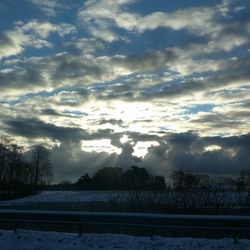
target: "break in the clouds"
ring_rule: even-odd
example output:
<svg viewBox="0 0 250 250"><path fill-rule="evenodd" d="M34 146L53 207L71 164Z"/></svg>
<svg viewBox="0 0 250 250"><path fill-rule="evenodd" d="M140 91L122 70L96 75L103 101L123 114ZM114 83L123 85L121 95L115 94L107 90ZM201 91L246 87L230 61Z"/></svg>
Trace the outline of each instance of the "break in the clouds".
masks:
<svg viewBox="0 0 250 250"><path fill-rule="evenodd" d="M146 167L152 171L167 176L173 169L188 169L198 172L218 174L237 174L240 170L250 166L249 150L250 116L249 108L250 98L250 39L250 5L248 0L233 0L191 1L109 0L68 1L64 0L42 1L33 0L9 1L3 0L0 4L1 23L0 28L0 102L1 117L0 126L1 135L7 134L13 137L26 148L33 144L42 143L51 149L51 156L56 169L54 180L75 179L85 172L93 173L96 169L106 166L114 166L126 168L133 164Z"/></svg>

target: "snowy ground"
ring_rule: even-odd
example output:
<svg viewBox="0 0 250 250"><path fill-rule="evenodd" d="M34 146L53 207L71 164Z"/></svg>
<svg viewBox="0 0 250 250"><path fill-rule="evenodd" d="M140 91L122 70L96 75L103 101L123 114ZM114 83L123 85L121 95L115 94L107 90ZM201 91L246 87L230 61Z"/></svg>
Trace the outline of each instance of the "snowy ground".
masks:
<svg viewBox="0 0 250 250"><path fill-rule="evenodd" d="M180 250L184 249L191 250L198 250L223 249L232 250L230 249L239 250L250 250L250 240L245 240L241 239L238 244L234 244L233 239L221 239L217 240L213 239L175 238L167 238L156 236L152 240L148 237L140 237L123 235L105 234L85 234L79 237L75 234L50 232L39 232L24 230L19 230L15 233L11 231L4 231L0 230L0 250L7 250L58 250L56 249L64 250L103 249L101 250L124 249L139 249L143 250L148 249L157 249Z"/></svg>
<svg viewBox="0 0 250 250"><path fill-rule="evenodd" d="M51 203L60 202L81 202L102 201L106 201L109 199L112 192L110 191L44 191L39 194L27 197L6 201L0 201L0 205L18 204L33 203L42 203L47 202Z"/></svg>
<svg viewBox="0 0 250 250"><path fill-rule="evenodd" d="M69 202L80 202L103 201L108 201L112 197L117 196L118 199L124 199L129 193L126 191L44 191L39 194L27 197L17 199L8 201L0 201L0 205L22 204L33 203L48 203ZM221 202L225 202L228 204L229 200L232 204L241 204L244 200L247 193L235 192L222 192L216 194L217 199ZM164 197L159 196L158 199L166 199L165 195ZM148 192L144 192L144 196L145 194L147 200ZM171 197L167 201L171 203ZM140 196L143 197L143 191ZM179 192L178 195L182 195Z"/></svg>

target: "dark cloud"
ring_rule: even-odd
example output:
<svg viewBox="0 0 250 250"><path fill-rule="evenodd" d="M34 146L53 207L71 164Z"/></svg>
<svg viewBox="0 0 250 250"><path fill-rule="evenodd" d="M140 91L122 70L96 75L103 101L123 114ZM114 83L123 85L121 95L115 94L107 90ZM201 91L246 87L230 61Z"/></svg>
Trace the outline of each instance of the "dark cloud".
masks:
<svg viewBox="0 0 250 250"><path fill-rule="evenodd" d="M1 87L6 89L11 88L19 88L24 89L28 87L32 87L31 90L43 89L46 87L52 87L56 88L62 81L66 81L65 86L79 86L79 81L85 85L92 83L113 80L119 78L123 75L128 75L135 72L152 72L160 70L177 58L172 50L165 50L163 51L150 51L143 54L137 54L130 56L121 56L90 58L88 56L78 55L73 55L64 53L53 56L38 58L31 58L27 60L20 60L16 62L17 67L9 69L7 72L0 72L0 79ZM132 98L133 94L131 91L125 90L121 92L112 92L106 95L110 98L125 97ZM88 94L87 90L80 92L87 96ZM106 91L106 83L102 86Z"/></svg>
<svg viewBox="0 0 250 250"><path fill-rule="evenodd" d="M59 181L67 179L76 180L85 173L93 174L99 169L107 166L112 167L119 167L125 169L133 165L140 163L141 159L132 155L133 151L133 146L129 143L125 143L121 145L122 150L120 154L113 153L111 154L104 152L98 152L100 153L94 151L90 152L82 151L80 142L67 141L69 142L64 142L59 146L52 149L51 154L51 159L55 168L56 177L55 175L55 181Z"/></svg>
<svg viewBox="0 0 250 250"><path fill-rule="evenodd" d="M84 88L79 88L81 89L77 89L76 92L80 97L88 97L90 93L88 89Z"/></svg>
<svg viewBox="0 0 250 250"><path fill-rule="evenodd" d="M232 127L240 127L242 124L242 120L237 120L235 115L232 114L228 115L217 113L210 113L208 114L204 114L200 117L192 120L192 122L196 123L197 124L202 124L207 125L211 128Z"/></svg>
<svg viewBox="0 0 250 250"><path fill-rule="evenodd" d="M14 46L14 43L13 42L8 35L4 33L0 33L0 49L1 47Z"/></svg>
<svg viewBox="0 0 250 250"><path fill-rule="evenodd" d="M67 111L67 110L62 113L57 112L55 109L47 108L48 109L43 109L40 111L39 111L41 115L50 116L59 117L72 118L76 118L76 119L82 116L87 116L88 114L84 112L73 112Z"/></svg>
<svg viewBox="0 0 250 250"><path fill-rule="evenodd" d="M200 92L210 91L214 89L222 88L230 85L231 84L241 85L243 81L248 81L250 78L250 74L249 69L250 65L249 54L244 58L233 58L225 61L221 63L220 68L212 74L202 79L194 79L188 80L188 78L178 83L171 82L168 84L159 84L158 87L154 85L154 90L147 91L147 89L141 91L140 95L140 99L145 99L161 97L175 97L188 95L192 95L193 93Z"/></svg>
<svg viewBox="0 0 250 250"><path fill-rule="evenodd" d="M160 174L168 177L172 171L181 169L192 171L197 173L227 175L238 175L242 169L247 169L250 165L250 134L240 135L241 136L221 137L217 136L211 137L201 137L191 132L176 134L177 133L167 134L163 137L153 137L158 140L159 145L149 147L146 155L142 158L134 157L134 147L138 139L154 139L142 134L129 134L130 142L120 143L120 139L123 133L113 133L108 130L100 130L94 134L84 137L86 140L97 139L102 139L106 136L112 139L112 144L121 149L121 153L94 152L86 152L82 150L80 141L68 140L64 140L60 145L53 148L51 152L51 156L56 170L56 175L55 180L71 179L76 180L82 174L87 172L92 174L98 169L106 166L119 167L126 169L130 166L135 164L141 167L145 167L150 171L156 174ZM207 149L213 146L217 147L213 149Z"/></svg>
<svg viewBox="0 0 250 250"><path fill-rule="evenodd" d="M174 61L178 59L178 56L172 50L169 49L163 50L162 51L158 50L149 51L145 53L136 55L132 55L124 58L120 57L115 57L114 60L114 64L118 63L118 65L124 65L126 69L127 68L137 71L142 72L154 72L158 70L165 69L167 65Z"/></svg>
<svg viewBox="0 0 250 250"><path fill-rule="evenodd" d="M184 133L182 134L173 134L168 137L167 143L162 143L158 146L153 146L149 148L146 156L144 157L143 162L146 166L156 173L159 172L168 175L172 170L181 169L188 170L200 173L231 175L237 175L241 170L250 167L250 157L249 153L250 149L250 134L240 135L241 136L221 137L200 137L191 133ZM206 150L206 147L215 145L220 148L211 150Z"/></svg>
<svg viewBox="0 0 250 250"><path fill-rule="evenodd" d="M191 132L185 132L187 133L174 134L170 134L167 139L170 144L175 145L178 147L183 147L191 145L191 144L197 140L198 137L199 136Z"/></svg>
<svg viewBox="0 0 250 250"><path fill-rule="evenodd" d="M137 132L135 132L127 131L126 134L134 143L137 143L139 141L145 142L146 141L154 141L165 140L165 137L160 137L156 135L148 134L144 134ZM167 135L165 134L164 134L165 136Z"/></svg>
<svg viewBox="0 0 250 250"><path fill-rule="evenodd" d="M82 57L65 54L61 55L57 55L59 56L52 58L54 65L54 69L51 75L52 79L57 81L59 80L72 79L76 79L82 77L90 76L94 77L98 81L101 77L105 73L102 68L100 64L99 66L94 60L90 60L86 58Z"/></svg>
<svg viewBox="0 0 250 250"><path fill-rule="evenodd" d="M120 119L119 120L113 119L102 119L98 121L99 125L108 124L116 125L120 126L124 126L124 122Z"/></svg>
<svg viewBox="0 0 250 250"><path fill-rule="evenodd" d="M43 115L56 116L64 116L56 111L57 110L51 109L44 109L42 110L41 111L42 116Z"/></svg>
<svg viewBox="0 0 250 250"><path fill-rule="evenodd" d="M62 142L60 146L54 148L51 152L51 159L55 169L55 175L54 182L65 180L71 180L75 181L81 176L86 173L92 174L99 169L105 166L113 166L112 163L115 162L116 155L110 155L104 152L99 153L95 152L86 152L81 150L81 144L78 142L72 142Z"/></svg>
<svg viewBox="0 0 250 250"><path fill-rule="evenodd" d="M240 107L248 109L250 108L250 101L243 103L239 105Z"/></svg>
<svg viewBox="0 0 250 250"><path fill-rule="evenodd" d="M121 144L120 146L122 149L121 154L114 153L110 154L106 152L98 152L100 153L94 151L90 152L83 151L81 148L81 143L72 141L63 141L60 146L54 147L51 151L51 159L55 168L56 175L55 177L55 181L58 181L66 179L76 180L85 173L89 173L92 174L101 168L109 166L110 167L120 167L126 169L130 166L136 163L139 159L136 157L132 156L133 151L133 147L130 143ZM99 131L100 134L104 131ZM101 136L100 139L104 139Z"/></svg>
<svg viewBox="0 0 250 250"><path fill-rule="evenodd" d="M115 165L118 167L125 169L126 169L133 165L137 162L139 162L139 158L132 156L133 152L134 152L133 145L134 144L128 143L124 143L120 145L122 150L120 155L118 155Z"/></svg>
<svg viewBox="0 0 250 250"><path fill-rule="evenodd" d="M93 133L89 133L79 128L65 127L61 127L35 119L20 119L13 120L5 120L6 131L12 134L22 136L29 138L46 138L55 139L61 142L60 146L53 148L51 153L54 163L58 169L58 175L61 179L63 174L73 172L69 175L77 177L78 173L85 170L91 172L107 165L121 167L125 169L134 164L145 167L156 173L160 173L166 176L176 169L183 169L201 173L218 174L238 174L240 170L250 166L250 134L246 134L237 136L225 137L216 136L212 137L201 137L193 132L179 133L168 133L160 137L155 135L142 134L128 131L124 133L114 133L113 129L98 130ZM112 144L122 150L120 154L112 153L114 154L92 152L92 153L81 151L81 140L100 140L104 138L110 139ZM159 145L149 147L147 153L144 158L139 158L134 155L134 147L138 141L157 141ZM124 134L128 136L129 142L121 143L120 140ZM206 148L216 146L216 148L208 149ZM66 155L68 160L64 160Z"/></svg>
<svg viewBox="0 0 250 250"><path fill-rule="evenodd" d="M39 88L39 87L44 85L46 81L42 75L42 73L39 68L34 67L30 64L29 67L23 68L18 68L12 69L6 72L1 72L0 75L0 83L1 87L0 88L7 88L7 89L11 88L16 89L26 89L30 87L33 89L34 88Z"/></svg>
<svg viewBox="0 0 250 250"><path fill-rule="evenodd" d="M85 134L84 130L78 128L64 127L60 127L50 123L46 123L39 119L35 118L18 118L20 119L7 120L5 121L6 129L7 132L14 135L17 135L29 138L38 138L36 137L44 138L48 137L46 138L56 139L61 141L68 140L74 140L78 141L82 138L83 138Z"/></svg>
<svg viewBox="0 0 250 250"><path fill-rule="evenodd" d="M82 140L99 140L104 138L111 139L116 136L119 138L121 137L121 133L115 134L114 133L113 129L99 129L96 131L91 133L83 129L76 127L69 127L57 126L51 123L47 123L37 118L24 118L20 117L16 119L8 119L4 120L5 128L6 132L11 134L25 137L30 138L46 138L55 139L61 141L73 141L78 143Z"/></svg>

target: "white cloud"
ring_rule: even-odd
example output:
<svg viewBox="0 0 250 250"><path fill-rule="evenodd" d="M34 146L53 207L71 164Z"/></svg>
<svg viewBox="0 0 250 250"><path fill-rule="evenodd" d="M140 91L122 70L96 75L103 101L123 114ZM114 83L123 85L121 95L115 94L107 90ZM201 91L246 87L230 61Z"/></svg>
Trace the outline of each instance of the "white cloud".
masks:
<svg viewBox="0 0 250 250"><path fill-rule="evenodd" d="M36 20L31 20L26 23L20 21L15 23L17 25L13 29L5 31L0 37L0 58L21 54L27 47L39 48L38 49L45 47L51 47L53 46L51 42L47 40L48 36L52 33L57 33L61 36L74 33L75 31L75 27L69 24L63 23L57 25L47 22L40 22Z"/></svg>
<svg viewBox="0 0 250 250"><path fill-rule="evenodd" d="M156 29L160 27L168 27L175 30L179 30L185 28L189 29L189 30L198 34L204 34L209 33L216 29L217 29L216 24L212 25L211 21L215 14L214 8L189 8L187 9L179 10L175 12L171 13L159 12L155 12L148 15L140 18L136 26L136 27L140 32L144 32L146 30L152 30Z"/></svg>
<svg viewBox="0 0 250 250"><path fill-rule="evenodd" d="M29 1L35 5L39 8L40 8L42 12L46 15L50 17L54 17L56 16L58 11L65 9L68 7L62 4L57 0L27 0Z"/></svg>
<svg viewBox="0 0 250 250"><path fill-rule="evenodd" d="M105 28L101 28L97 29L93 27L93 28L90 29L92 34L94 37L110 43L115 41L120 40L120 36L116 34L116 33L109 30Z"/></svg>
<svg viewBox="0 0 250 250"><path fill-rule="evenodd" d="M130 12L125 9L125 5L135 2L133 0L127 1L102 0L100 1L88 1L79 12L78 16L81 22L88 27L92 35L99 38L105 39L105 34L113 34L111 38L105 40L111 42L119 39L119 35L114 34L113 27L116 27L131 31L143 32L147 30L153 30L162 27L167 27L176 30L178 30L186 28L195 33L201 35L207 34L215 31L220 28L213 20L217 13L217 9L212 7L210 8L190 8L176 11L172 13L160 12L153 12L144 16L136 13Z"/></svg>
<svg viewBox="0 0 250 250"><path fill-rule="evenodd" d="M58 24L53 24L49 22L39 22L36 20L32 20L27 23L18 22L18 25L21 26L21 30L25 33L26 32L33 32L38 36L44 39L46 39L50 34L51 33L57 33L61 36L62 36L74 33L76 32L76 30L74 26L70 24L64 23Z"/></svg>
<svg viewBox="0 0 250 250"><path fill-rule="evenodd" d="M87 1L79 14L79 18L88 26L90 32L95 38L81 38L73 37L66 45L72 45L79 49L80 53L71 54L66 52L55 55L12 60L5 60L0 73L2 100L6 99L6 95L13 95L24 94L28 92L50 91L65 87L84 87L90 92L83 97L72 91L64 91L57 95L42 100L38 108L51 108L61 115L51 117L43 114L43 119L48 119L58 126L66 125L86 128L91 127L95 130L113 128L116 132L126 130L147 133L156 129L170 131L177 131L198 130L208 134L218 133L223 129L216 127L216 118L208 112L193 114L186 114L187 110L182 104L189 106L197 104L213 102L214 106L227 105L232 101L249 100L249 90L242 86L248 84L249 72L248 74L249 62L243 58L215 59L206 59L206 54L222 51L229 52L235 48L248 43L248 38L241 32L234 32L238 26L230 27L230 22L222 25L215 16L218 12L228 13L226 7L192 8L180 10L171 13L163 12L155 12L144 16L128 12L125 5L134 1ZM128 31L138 31L137 35L144 31L165 27L175 30L187 29L196 35L205 35L206 39L196 43L187 44L183 49L177 47L158 50L150 50L144 53L136 55L107 55L95 57L95 51L109 45L99 39L111 42L122 38L119 34L113 31L113 27L126 29ZM68 34L74 34L76 28L69 24L62 24L54 25L49 22L40 22L36 20L31 20L27 23L17 22L14 29L6 31L0 38L0 52L3 57L20 54L28 47L38 48L54 46L49 41L49 37L53 32L62 37ZM102 107L101 112L94 111L91 117L63 116L65 110L70 107L75 112ZM233 124L232 118L220 110L217 114L223 114L225 119L218 120L218 124L223 124L228 127ZM98 122L104 119L102 112L106 115L106 119L118 118L119 123L110 124ZM227 130L231 132L239 131L239 127L244 119L238 115L238 127ZM226 87L235 91L228 93L222 92ZM246 23L245 31L250 28ZM123 120L125 126L119 126ZM246 132L245 126L241 131ZM83 126L82 118L86 122ZM148 108L145 111L141 106ZM244 111L239 108L239 113ZM225 32L230 28L230 32Z"/></svg>
<svg viewBox="0 0 250 250"><path fill-rule="evenodd" d="M249 41L250 40L246 36L234 34L226 34L222 35L222 36L218 34L215 40L211 40L208 44L207 49L206 47L205 52L209 53L217 51L230 51L235 48L243 45L248 43Z"/></svg>
<svg viewBox="0 0 250 250"><path fill-rule="evenodd" d="M124 39L123 37L119 36L116 32L112 31L112 27L116 26L128 30L133 30L136 24L136 20L137 16L136 14L127 12L123 10L123 6L135 2L135 0L106 0L94 1L90 0L85 3L83 8L79 11L78 16L79 20L81 21L84 26L88 28L90 33L95 37L103 40L107 42L112 42L120 39Z"/></svg>
<svg viewBox="0 0 250 250"><path fill-rule="evenodd" d="M238 6L236 7L232 10L236 13L240 12L246 9L246 7L244 6Z"/></svg>
<svg viewBox="0 0 250 250"><path fill-rule="evenodd" d="M104 25L105 27L105 22L107 26L113 23L114 23L119 27L124 28L130 30L132 30L136 24L136 14L127 12L123 10L124 6L132 3L136 1L134 0L101 0L99 1L87 1L84 6L85 7L80 10L78 17L79 15L80 20L88 22L95 20L95 23L99 25Z"/></svg>
<svg viewBox="0 0 250 250"><path fill-rule="evenodd" d="M99 50L101 50L105 49L105 47L103 43L94 38L80 38L70 42L66 43L66 45L74 46L75 47L81 51L82 53L87 54L91 54Z"/></svg>
<svg viewBox="0 0 250 250"><path fill-rule="evenodd" d="M221 15L225 17L228 16L231 8L230 7L232 1L230 0L224 0L219 4L217 6L219 14L220 12L221 14Z"/></svg>
<svg viewBox="0 0 250 250"><path fill-rule="evenodd" d="M202 36L207 37L208 41L200 44L190 45L190 51L183 51L184 55L188 53L192 56L199 54L207 53L208 54L219 51L230 51L249 42L248 32L250 31L238 33L239 28L235 28L235 32L229 31L231 32L224 31L239 24L230 21L230 15L234 7L230 0L224 0L219 4L206 7L193 7L179 10L172 12L153 12L146 15L142 15L128 10L126 7L135 1L132 0L128 1L119 0L121 1L107 0L95 1L87 1L79 12L78 16L82 24L90 32L92 36L110 43L121 39L130 40L125 37L121 36L117 30L117 28L124 29L129 32L135 32L142 33L148 30L154 30L161 27L169 28L177 31L179 30L186 29L191 33L197 36ZM223 18L230 22L221 22Z"/></svg>

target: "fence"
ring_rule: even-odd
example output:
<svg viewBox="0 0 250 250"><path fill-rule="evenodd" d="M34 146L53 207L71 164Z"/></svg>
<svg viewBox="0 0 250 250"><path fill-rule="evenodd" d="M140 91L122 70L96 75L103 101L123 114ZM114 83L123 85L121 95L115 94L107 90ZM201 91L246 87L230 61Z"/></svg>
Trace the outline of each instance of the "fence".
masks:
<svg viewBox="0 0 250 250"><path fill-rule="evenodd" d="M81 236L83 229L91 225L111 227L113 226L135 228L146 228L150 234L155 234L155 229L162 229L177 232L193 232L197 231L204 232L208 235L212 232L219 232L223 233L224 237L234 237L236 243L240 237L245 233L249 238L250 234L250 216L246 216L196 215L178 215L137 213L97 212L75 212L53 211L6 210L0 210L0 224L9 224L13 225L15 229L30 224L40 225L77 226L78 228L79 236Z"/></svg>

